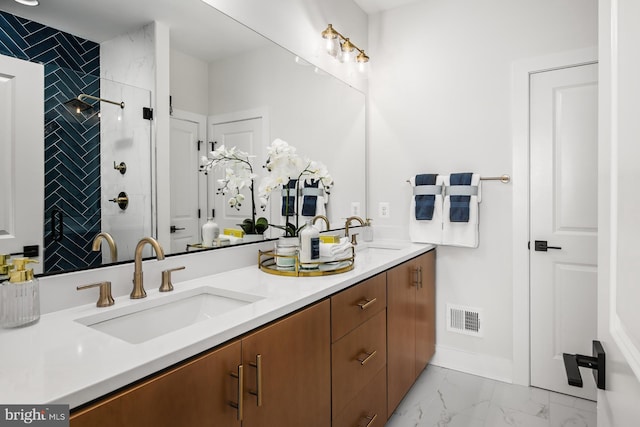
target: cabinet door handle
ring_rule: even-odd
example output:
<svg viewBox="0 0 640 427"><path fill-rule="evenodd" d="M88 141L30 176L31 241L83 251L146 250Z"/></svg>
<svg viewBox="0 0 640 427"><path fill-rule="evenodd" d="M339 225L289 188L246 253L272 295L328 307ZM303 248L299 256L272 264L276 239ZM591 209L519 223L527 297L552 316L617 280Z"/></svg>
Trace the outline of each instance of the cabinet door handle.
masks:
<svg viewBox="0 0 640 427"><path fill-rule="evenodd" d="M361 302L356 305L359 306L361 310L365 310L366 309L370 306L377 301L377 298L372 298L374 299L369 300L365 298L364 301Z"/></svg>
<svg viewBox="0 0 640 427"><path fill-rule="evenodd" d="M242 422L243 418L243 397L244 393L243 389L244 385L244 377L243 366L241 363L238 367L237 373L231 371L230 376L238 379L238 384L237 403L230 401L229 405L237 410L237 420Z"/></svg>
<svg viewBox="0 0 640 427"><path fill-rule="evenodd" d="M420 282L420 268L416 268L413 272L414 276L413 283L412 281L412 286L414 286L417 288L419 288Z"/></svg>
<svg viewBox="0 0 640 427"><path fill-rule="evenodd" d="M359 358L357 359L360 363L363 366L371 360L377 353L377 351L375 350L371 353L364 352L367 356L363 359Z"/></svg>
<svg viewBox="0 0 640 427"><path fill-rule="evenodd" d="M262 385L262 358L261 354L256 354L256 362L251 362L248 364L256 369L256 391L249 391L250 394L256 396L257 400L257 406L261 408L263 400Z"/></svg>
<svg viewBox="0 0 640 427"><path fill-rule="evenodd" d="M371 427L374 423L377 418L377 414L372 415L374 416L365 416L364 418L369 421L368 422L365 427Z"/></svg>
<svg viewBox="0 0 640 427"><path fill-rule="evenodd" d="M418 267L418 275L419 281L418 279L419 287L419 288L423 288L423 283L422 266Z"/></svg>

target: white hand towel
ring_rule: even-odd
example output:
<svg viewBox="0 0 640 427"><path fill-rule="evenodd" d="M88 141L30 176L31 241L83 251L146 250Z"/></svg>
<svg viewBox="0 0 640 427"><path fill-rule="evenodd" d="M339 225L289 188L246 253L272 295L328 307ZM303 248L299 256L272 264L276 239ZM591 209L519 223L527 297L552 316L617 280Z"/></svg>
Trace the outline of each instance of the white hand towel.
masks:
<svg viewBox="0 0 640 427"><path fill-rule="evenodd" d="M431 220L416 220L415 215L415 197L412 193L409 215L409 227L410 239L412 242L423 243L442 244L443 198L440 194L435 196L433 216ZM444 177L440 175L436 177L436 185L443 185L444 181ZM410 179L412 190L415 185L415 176Z"/></svg>
<svg viewBox="0 0 640 427"><path fill-rule="evenodd" d="M336 244L329 249L332 254L341 253L346 250L354 246L349 242L348 237L344 237L340 239L340 243Z"/></svg>
<svg viewBox="0 0 640 427"><path fill-rule="evenodd" d="M447 245L463 247L477 248L479 244L479 203L481 199L481 183L479 174L473 173L471 181L471 186L478 186L478 195L470 196L469 211L469 222L450 222L450 195L444 196L444 201L442 215L443 223L442 244ZM449 176L444 176L444 185L449 186Z"/></svg>

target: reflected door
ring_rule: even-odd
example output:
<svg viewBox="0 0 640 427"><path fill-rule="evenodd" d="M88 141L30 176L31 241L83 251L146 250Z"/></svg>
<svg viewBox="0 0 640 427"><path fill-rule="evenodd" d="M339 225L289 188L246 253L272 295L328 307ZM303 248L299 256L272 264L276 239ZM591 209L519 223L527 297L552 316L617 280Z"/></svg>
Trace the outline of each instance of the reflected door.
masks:
<svg viewBox="0 0 640 427"><path fill-rule="evenodd" d="M35 63L0 55L0 196L2 200L0 204L0 253L21 253L25 245L38 245L41 257L43 248L44 184L43 168L44 160L44 66ZM42 272L42 262L34 265L35 272Z"/></svg>
<svg viewBox="0 0 640 427"><path fill-rule="evenodd" d="M594 382L585 375L584 388L568 386L562 353L591 355L591 341L596 338L597 306L597 210L598 205L597 114L597 64L592 64L533 74L531 78L531 202L530 236L531 340L531 384L539 387L594 400L596 395ZM547 249L541 244L535 245L535 240L546 243Z"/></svg>
<svg viewBox="0 0 640 427"><path fill-rule="evenodd" d="M265 144L263 140L263 117L248 119L211 125L211 134L216 148L224 144L228 148L234 147L251 155L251 163L256 174L261 174L263 165L266 160L263 155ZM229 195L225 196L218 193L218 179L224 178L225 171L219 168L211 173L208 183L208 188L210 212L215 212L215 219L221 228L239 228L238 226L245 218L251 218L251 194L248 188L243 189L242 193L245 197L244 203L238 208L228 205ZM264 215L257 206L256 211L257 216ZM257 187L255 191L256 203L258 195ZM259 185L259 178L255 183Z"/></svg>
<svg viewBox="0 0 640 427"><path fill-rule="evenodd" d="M199 163L200 155L204 155L205 146L204 139L205 119L196 117L184 118L173 116L171 120L170 149L171 161L170 172L171 228L170 232L171 242L171 253L187 251L187 244L195 244L201 242L200 230L202 217L206 217L205 191L200 181L204 181L204 176L199 170ZM203 151L198 151L199 147Z"/></svg>

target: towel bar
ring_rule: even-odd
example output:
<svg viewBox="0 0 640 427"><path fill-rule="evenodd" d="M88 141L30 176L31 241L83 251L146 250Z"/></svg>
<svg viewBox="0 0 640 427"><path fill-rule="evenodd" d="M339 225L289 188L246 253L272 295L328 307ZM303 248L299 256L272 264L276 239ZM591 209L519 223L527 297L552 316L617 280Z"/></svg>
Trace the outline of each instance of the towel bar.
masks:
<svg viewBox="0 0 640 427"><path fill-rule="evenodd" d="M490 177L480 177L480 180L487 181L501 181L501 182L506 184L510 182L510 176L506 174L504 174L500 176ZM410 180L406 180L406 182L410 183L411 181Z"/></svg>

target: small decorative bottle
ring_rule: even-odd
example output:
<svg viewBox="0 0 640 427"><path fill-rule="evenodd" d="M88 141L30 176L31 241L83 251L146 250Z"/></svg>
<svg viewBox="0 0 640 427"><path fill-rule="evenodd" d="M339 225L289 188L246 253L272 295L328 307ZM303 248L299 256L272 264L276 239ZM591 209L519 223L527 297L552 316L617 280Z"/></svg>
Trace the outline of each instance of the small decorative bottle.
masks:
<svg viewBox="0 0 640 427"><path fill-rule="evenodd" d="M310 219L308 219L305 226L300 233L300 263L310 263L319 259L319 232L312 224Z"/></svg>
<svg viewBox="0 0 640 427"><path fill-rule="evenodd" d="M219 238L220 231L219 227L214 221L212 217L208 217L207 221L202 227L202 245L206 247L214 247L214 241Z"/></svg>

